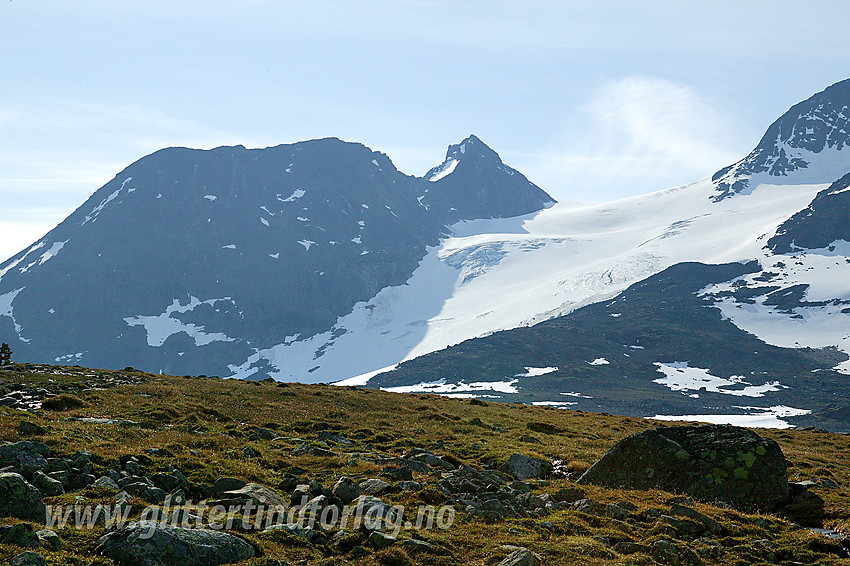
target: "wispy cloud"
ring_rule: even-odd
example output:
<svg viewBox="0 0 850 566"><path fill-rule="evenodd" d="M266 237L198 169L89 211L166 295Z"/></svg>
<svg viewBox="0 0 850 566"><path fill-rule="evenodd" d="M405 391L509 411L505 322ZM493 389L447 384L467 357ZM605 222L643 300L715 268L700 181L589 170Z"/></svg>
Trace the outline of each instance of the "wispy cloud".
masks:
<svg viewBox="0 0 850 566"><path fill-rule="evenodd" d="M701 179L741 157L740 139L733 135L734 126L717 109L689 88L666 80L633 76L602 85L582 109L582 124L571 124L566 135L551 148L530 161L527 167L530 176L537 182L562 198L601 200L667 188Z"/></svg>

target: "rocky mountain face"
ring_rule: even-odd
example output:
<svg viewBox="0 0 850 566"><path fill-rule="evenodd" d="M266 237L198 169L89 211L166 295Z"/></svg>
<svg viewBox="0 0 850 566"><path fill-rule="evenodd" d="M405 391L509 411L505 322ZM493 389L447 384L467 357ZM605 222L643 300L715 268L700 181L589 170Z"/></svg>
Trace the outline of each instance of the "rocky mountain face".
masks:
<svg viewBox="0 0 850 566"><path fill-rule="evenodd" d="M744 159L719 171L713 176L718 192L713 199L718 200L754 189L758 183L785 184L810 183L828 183L836 180L850 170L846 157L838 155L850 142L850 78L831 86L808 99L795 105L771 125L755 149Z"/></svg>
<svg viewBox="0 0 850 566"><path fill-rule="evenodd" d="M830 252L836 251L836 242L850 242L850 180L850 174L847 174L816 195L809 206L797 213L781 225L774 236L768 240L768 246L774 253L783 254L806 249L825 249Z"/></svg>
<svg viewBox="0 0 850 566"><path fill-rule="evenodd" d="M452 171L444 170L440 180L411 177L399 172L387 156L359 144L325 139L253 150L238 146L205 151L180 148L165 149L145 157L126 168L44 238L0 266L0 336L12 345L18 359L46 362L82 363L96 367L121 367L131 365L153 371L229 375L228 366L264 347L325 331L358 302L368 300L384 287L404 284L430 247L446 234L449 223L465 219L499 217L540 210L554 200L515 171L503 165L497 154L474 136L453 147Z"/></svg>

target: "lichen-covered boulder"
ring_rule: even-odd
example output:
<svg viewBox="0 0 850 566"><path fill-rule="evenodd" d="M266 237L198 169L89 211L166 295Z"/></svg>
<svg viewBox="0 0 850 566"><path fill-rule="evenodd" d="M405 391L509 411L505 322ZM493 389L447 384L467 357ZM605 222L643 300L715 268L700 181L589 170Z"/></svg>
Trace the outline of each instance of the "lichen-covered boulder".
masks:
<svg viewBox="0 0 850 566"><path fill-rule="evenodd" d="M252 545L243 539L227 533L205 529L183 528L151 521L138 521L105 535L98 540L100 554L113 560L122 566L213 566L241 561L256 556L256 550Z"/></svg>
<svg viewBox="0 0 850 566"><path fill-rule="evenodd" d="M685 494L704 502L722 501L742 511L775 509L788 500L789 490L786 473L787 462L776 441L762 438L748 429L727 425L703 425L697 426L663 427L637 433L620 441L579 478L578 482L595 484L607 487L647 490L656 489Z"/></svg>

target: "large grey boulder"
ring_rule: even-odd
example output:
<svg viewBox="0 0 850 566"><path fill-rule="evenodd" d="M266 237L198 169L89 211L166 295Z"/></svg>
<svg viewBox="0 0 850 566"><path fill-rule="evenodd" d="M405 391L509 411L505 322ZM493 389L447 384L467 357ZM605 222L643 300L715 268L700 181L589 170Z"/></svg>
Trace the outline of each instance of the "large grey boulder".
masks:
<svg viewBox="0 0 850 566"><path fill-rule="evenodd" d="M173 526L152 521L138 521L108 534L97 540L100 554L112 559L122 566L213 566L241 561L253 557L257 554L255 548L243 539L227 533L205 529L192 529Z"/></svg>
<svg viewBox="0 0 850 566"><path fill-rule="evenodd" d="M778 444L772 440L762 438L750 430L729 425L704 425L697 426L663 427L637 433L620 441L578 479L578 483L590 483L607 487L645 490L656 489L685 494L704 502L722 501L742 511L776 509L790 497L786 474L787 462Z"/></svg>
<svg viewBox="0 0 850 566"><path fill-rule="evenodd" d="M514 475L517 479L521 480L541 478L548 476L552 471L552 467L551 463L545 460L524 455L518 454L513 454L499 469L504 472Z"/></svg>
<svg viewBox="0 0 850 566"><path fill-rule="evenodd" d="M21 519L34 521L43 524L45 520L45 506L42 500L42 496L38 489L27 482L19 473L0 473L0 517L16 517Z"/></svg>

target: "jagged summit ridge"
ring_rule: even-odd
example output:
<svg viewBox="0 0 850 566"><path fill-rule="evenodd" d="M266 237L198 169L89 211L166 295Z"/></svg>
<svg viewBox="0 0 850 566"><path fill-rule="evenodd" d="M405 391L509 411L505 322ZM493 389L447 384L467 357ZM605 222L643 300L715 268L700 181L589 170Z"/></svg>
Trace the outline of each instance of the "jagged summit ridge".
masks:
<svg viewBox="0 0 850 566"><path fill-rule="evenodd" d="M424 177L430 184L419 198L421 205L439 210L446 215L448 224L467 218L501 218L524 215L552 205L557 202L518 171L504 164L498 154L473 134L459 143L449 146L443 163L427 172Z"/></svg>
<svg viewBox="0 0 850 566"><path fill-rule="evenodd" d="M771 125L755 149L744 159L717 172L711 179L717 184L717 194L712 199L718 201L738 193L749 193L760 183L781 184L803 184L830 183L850 171L850 160L842 153L850 143L850 79L846 79L831 86L806 100L795 105Z"/></svg>

